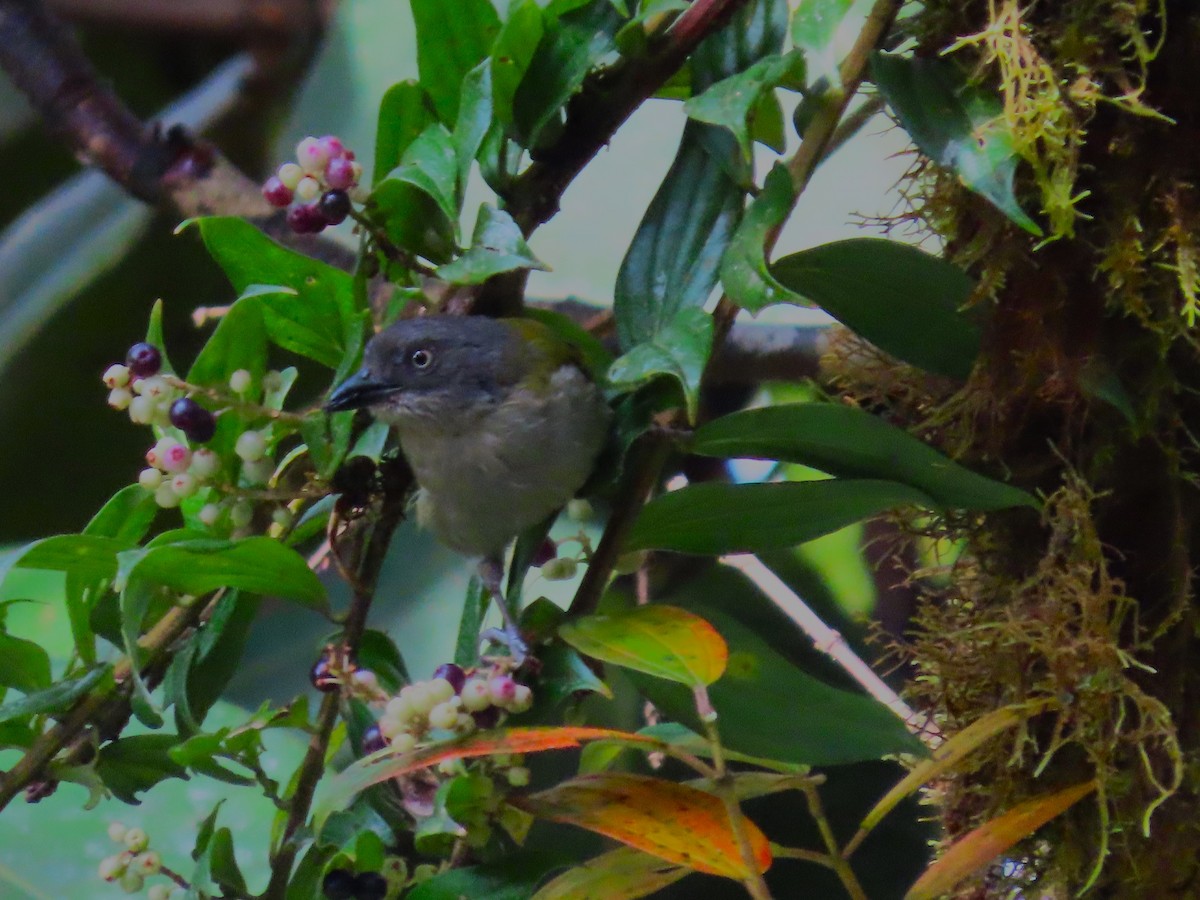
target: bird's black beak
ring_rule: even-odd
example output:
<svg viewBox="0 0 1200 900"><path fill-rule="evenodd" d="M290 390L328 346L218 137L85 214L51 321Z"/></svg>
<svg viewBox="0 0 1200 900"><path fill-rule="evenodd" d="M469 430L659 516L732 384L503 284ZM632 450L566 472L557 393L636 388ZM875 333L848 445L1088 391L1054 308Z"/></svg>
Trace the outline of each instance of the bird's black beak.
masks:
<svg viewBox="0 0 1200 900"><path fill-rule="evenodd" d="M328 413L367 407L398 391L398 387L374 379L367 369L363 369L347 379L332 392L324 407Z"/></svg>

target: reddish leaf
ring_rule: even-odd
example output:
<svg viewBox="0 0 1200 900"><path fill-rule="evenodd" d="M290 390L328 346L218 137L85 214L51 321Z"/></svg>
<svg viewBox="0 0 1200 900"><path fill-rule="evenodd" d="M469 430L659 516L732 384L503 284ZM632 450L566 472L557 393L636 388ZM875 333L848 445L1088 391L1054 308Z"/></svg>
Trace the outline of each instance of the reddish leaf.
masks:
<svg viewBox="0 0 1200 900"><path fill-rule="evenodd" d="M676 607L656 604L638 607L620 613L590 616L564 624L560 629L560 637L586 655L654 676L694 687L706 686L717 680L724 673L728 655L727 645L715 628L701 617Z"/></svg>
<svg viewBox="0 0 1200 900"><path fill-rule="evenodd" d="M723 802L717 796L693 787L646 776L623 774L585 775L519 801L521 805L535 815L592 830L667 861L703 872L741 880L751 874L741 855ZM766 836L749 820L744 821L758 870L763 872L771 865L771 854Z"/></svg>
<svg viewBox="0 0 1200 900"><path fill-rule="evenodd" d="M958 883L980 869L1097 788L1094 780L1053 793L1032 798L973 830L958 841L927 869L905 896L905 900L933 900L952 890Z"/></svg>

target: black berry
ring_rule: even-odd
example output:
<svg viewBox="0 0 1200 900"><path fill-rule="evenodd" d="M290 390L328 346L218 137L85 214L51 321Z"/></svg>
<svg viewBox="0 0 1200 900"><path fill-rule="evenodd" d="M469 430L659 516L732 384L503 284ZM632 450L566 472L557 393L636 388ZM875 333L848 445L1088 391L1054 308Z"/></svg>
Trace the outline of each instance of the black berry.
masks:
<svg viewBox="0 0 1200 900"><path fill-rule="evenodd" d="M333 869L326 874L322 883L322 890L326 900L356 900L358 883L355 875L346 869Z"/></svg>
<svg viewBox="0 0 1200 900"><path fill-rule="evenodd" d="M215 435L216 422L212 413L190 398L180 398L171 405L169 412L170 423L182 431L192 442L205 443Z"/></svg>
<svg viewBox="0 0 1200 900"><path fill-rule="evenodd" d="M357 875L355 881L355 900L384 900L388 891L388 882L382 875L376 872L364 872Z"/></svg>
<svg viewBox="0 0 1200 900"><path fill-rule="evenodd" d="M460 692L466 680L466 675L463 669L459 666L453 663L439 665L433 674L433 679L443 679L450 683L456 694Z"/></svg>
<svg viewBox="0 0 1200 900"><path fill-rule="evenodd" d="M287 212L286 219L290 228L297 234L312 234L319 233L326 226L327 222L323 214L316 204L297 204L290 207Z"/></svg>
<svg viewBox="0 0 1200 900"><path fill-rule="evenodd" d="M487 730L496 727L499 723L501 711L498 707L491 706L476 712L472 712L471 715L477 727L482 730Z"/></svg>
<svg viewBox="0 0 1200 900"><path fill-rule="evenodd" d="M362 753L367 754L373 753L388 746L388 742L383 736L378 726L373 724L364 731L362 738Z"/></svg>
<svg viewBox="0 0 1200 900"><path fill-rule="evenodd" d="M313 666L310 673L310 680L314 688L323 692L331 692L338 689L339 681L333 673L328 658L322 657Z"/></svg>
<svg viewBox="0 0 1200 900"><path fill-rule="evenodd" d="M160 351L152 344L145 342L139 342L131 347L127 353L126 364L134 377L148 377L156 374L161 369L162 359Z"/></svg>
<svg viewBox="0 0 1200 900"><path fill-rule="evenodd" d="M335 225L345 220L351 210L351 203L348 193L344 190L335 189L327 191L320 197L319 204L320 212L328 224Z"/></svg>
<svg viewBox="0 0 1200 900"><path fill-rule="evenodd" d="M532 567L539 568L551 560L557 558L557 544L549 538L546 538L533 556L531 563Z"/></svg>

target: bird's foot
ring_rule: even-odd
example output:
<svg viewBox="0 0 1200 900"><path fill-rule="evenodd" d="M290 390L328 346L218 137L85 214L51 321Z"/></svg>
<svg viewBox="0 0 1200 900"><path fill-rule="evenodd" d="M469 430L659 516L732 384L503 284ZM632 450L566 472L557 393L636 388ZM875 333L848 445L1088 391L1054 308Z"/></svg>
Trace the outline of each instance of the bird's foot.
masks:
<svg viewBox="0 0 1200 900"><path fill-rule="evenodd" d="M529 656L529 648L516 627L512 622L502 628L490 628L483 631L480 635L480 642L481 648L488 643L499 645L507 649L514 670L523 666Z"/></svg>

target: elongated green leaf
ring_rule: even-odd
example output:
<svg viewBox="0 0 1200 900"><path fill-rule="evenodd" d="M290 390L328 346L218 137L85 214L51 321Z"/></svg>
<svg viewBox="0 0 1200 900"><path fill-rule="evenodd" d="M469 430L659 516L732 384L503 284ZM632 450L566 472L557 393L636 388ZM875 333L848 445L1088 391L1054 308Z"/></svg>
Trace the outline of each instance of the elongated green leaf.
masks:
<svg viewBox="0 0 1200 900"><path fill-rule="evenodd" d="M324 610L326 602L324 587L299 553L270 538L254 536L236 540L191 539L131 552L128 575L189 594L198 595L223 587L239 588L246 591L295 600L315 609Z"/></svg>
<svg viewBox="0 0 1200 900"><path fill-rule="evenodd" d="M790 213L796 194L790 174L784 165L776 164L766 178L762 191L750 206L732 238L721 260L720 277L722 286L731 299L749 312L756 312L768 306L781 303L809 305L805 298L789 290L777 281L770 272L765 255L765 245L769 232L783 223Z"/></svg>
<svg viewBox="0 0 1200 900"><path fill-rule="evenodd" d="M457 116L463 77L485 58L500 28L499 16L490 0L410 0L417 34L418 65L421 85L429 94L441 120L448 125L453 125Z"/></svg>
<svg viewBox="0 0 1200 900"><path fill-rule="evenodd" d="M721 257L741 213L742 192L700 140L702 130L713 127L690 122L685 129L679 152L641 222L620 269L615 287L614 306L621 345L626 350L652 340L672 323L681 309L702 306L716 284Z"/></svg>
<svg viewBox="0 0 1200 900"><path fill-rule="evenodd" d="M106 677L111 678L111 666L103 665L92 669L82 676L57 682L45 689L9 702L0 707L0 724L34 714L64 709L74 701L97 685Z"/></svg>
<svg viewBox="0 0 1200 900"><path fill-rule="evenodd" d="M969 374L980 348L979 328L959 310L968 299L973 286L971 279L954 265L907 245L883 239L861 238L829 243L781 258L770 266L770 272L781 284L821 307L852 330L890 354L933 373L964 380Z"/></svg>
<svg viewBox="0 0 1200 900"><path fill-rule="evenodd" d="M515 0L509 4L507 15L491 51L492 96L496 121L509 129L514 123L514 102L517 90L541 42L544 31L543 12L536 0Z"/></svg>
<svg viewBox="0 0 1200 900"><path fill-rule="evenodd" d="M786 54L773 54L758 61L744 71L717 82L701 94L687 101L684 108L690 118L728 129L736 138L744 159L748 163L752 161L752 132L754 115L761 101L775 88L784 83L795 84L803 78L804 60L803 55L793 52Z"/></svg>
<svg viewBox="0 0 1200 900"><path fill-rule="evenodd" d="M608 379L615 388L626 390L635 388L658 375L668 375L679 383L684 396L689 420L694 422L698 408L700 381L712 350L713 334L712 316L697 308L685 308L678 311L673 320L647 341L636 346L613 363L608 372Z"/></svg>
<svg viewBox="0 0 1200 900"><path fill-rule="evenodd" d="M715 555L790 547L826 534L890 508L911 505L933 508L937 505L928 495L912 487L888 480L845 480L749 484L700 483L665 494L643 508L627 540L626 549L664 549L687 553Z"/></svg>
<svg viewBox="0 0 1200 900"><path fill-rule="evenodd" d="M921 490L941 507L986 510L1025 505L1037 507L1037 500L1018 488L981 476L958 464L916 438L861 409L833 404L803 403L740 411L709 422L696 430L690 452L716 457L770 459L804 464L839 477L889 479Z"/></svg>
<svg viewBox="0 0 1200 900"><path fill-rule="evenodd" d="M460 284L480 284L496 274L519 269L548 269L533 254L525 241L520 228L508 213L483 203L480 208L473 234L471 247L461 256L437 270L437 276L448 282Z"/></svg>
<svg viewBox="0 0 1200 900"><path fill-rule="evenodd" d="M179 741L179 736L166 734L143 734L121 738L100 748L96 764L98 775L113 794L126 803L138 804L137 795L168 778L188 779L186 771L171 759L167 752Z"/></svg>
<svg viewBox="0 0 1200 900"><path fill-rule="evenodd" d="M241 368L249 371L255 383L260 383L266 369L267 346L263 312L257 296L252 294L231 307L218 323L217 327L196 358L187 376L190 383L201 385L226 387L232 374Z"/></svg>
<svg viewBox="0 0 1200 900"><path fill-rule="evenodd" d="M494 109L491 60L485 60L464 77L458 116L453 133L453 140L457 158L459 184L466 185L471 167L493 123Z"/></svg>
<svg viewBox="0 0 1200 900"><path fill-rule="evenodd" d="M386 92L380 102L376 135L374 169L372 184L377 184L394 168L399 165L404 152L416 137L437 121L437 115L427 93L417 82L409 80L397 83Z"/></svg>
<svg viewBox="0 0 1200 900"><path fill-rule="evenodd" d="M784 762L824 766L876 759L895 753L925 754L921 744L886 706L868 696L835 689L797 668L769 647L752 630L726 614L710 608L697 607L693 610L715 625L729 645L730 655L726 674L708 689L709 698L718 713L723 743L737 752ZM630 676L642 694L668 718L684 723L699 733L705 729L696 714L693 696L689 688L633 672Z"/></svg>
<svg viewBox="0 0 1200 900"><path fill-rule="evenodd" d="M51 680L51 672L49 656L39 644L0 632L0 684L0 688L7 687L15 688L26 694L31 694L49 687Z"/></svg>
<svg viewBox="0 0 1200 900"><path fill-rule="evenodd" d="M400 247L437 262L446 261L457 247L457 222L460 200L458 177L458 159L451 134L441 125L436 124L423 131L405 150L401 163L376 185L369 199L368 210L386 229L390 239Z"/></svg>
<svg viewBox="0 0 1200 900"><path fill-rule="evenodd" d="M838 71L841 62L856 40L876 0L806 0L799 4L791 24L792 43L803 53L807 62L810 84L816 85L823 80L835 89L841 87Z"/></svg>
<svg viewBox="0 0 1200 900"><path fill-rule="evenodd" d="M80 535L61 535L43 539L11 552L0 560L0 584L10 569L16 567L68 572L91 578L112 578L116 571L116 555L130 547L130 542L107 536L78 534Z"/></svg>
<svg viewBox="0 0 1200 900"><path fill-rule="evenodd" d="M980 194L1016 224L1033 235L1042 236L1042 228L1023 211L1014 193L1013 186L1018 158L1014 150L1013 137L1003 118L1000 98L978 86L970 84L961 69L950 60L909 58L897 54L877 53L871 59L872 77L905 129L920 149L935 162L954 171L968 188Z"/></svg>

